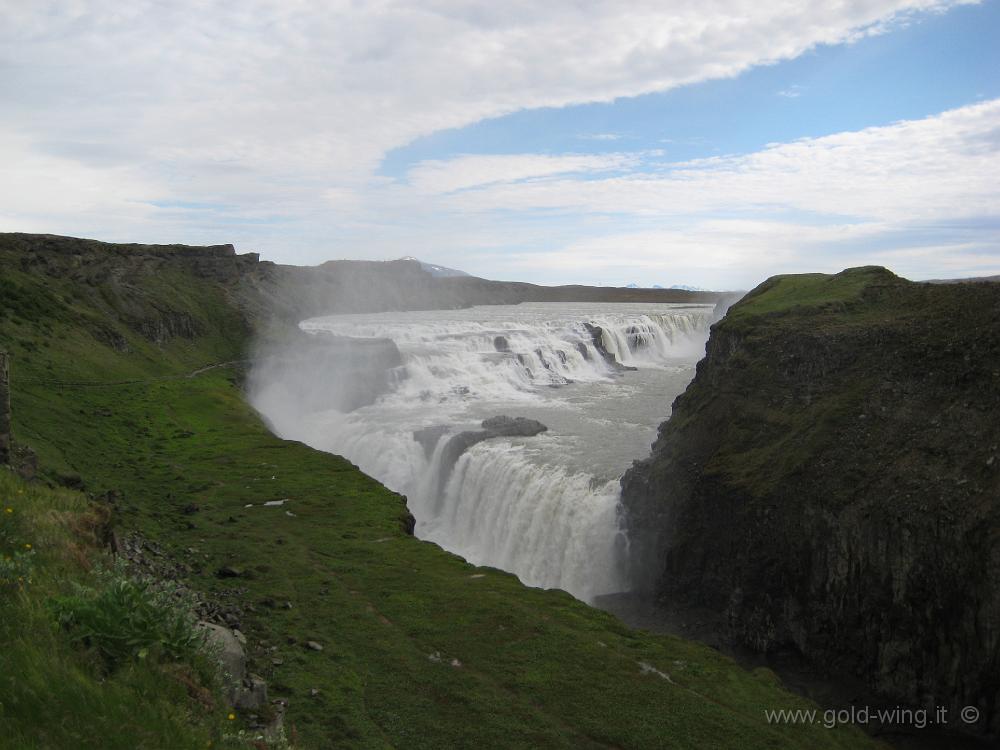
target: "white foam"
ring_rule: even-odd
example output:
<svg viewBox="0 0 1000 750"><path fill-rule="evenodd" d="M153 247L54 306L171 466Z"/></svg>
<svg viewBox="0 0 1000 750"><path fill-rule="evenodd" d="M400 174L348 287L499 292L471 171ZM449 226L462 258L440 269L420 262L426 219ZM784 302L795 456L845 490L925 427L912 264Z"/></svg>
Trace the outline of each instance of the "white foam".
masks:
<svg viewBox="0 0 1000 750"><path fill-rule="evenodd" d="M651 312L610 305L595 306L593 313L579 306L537 306L428 312L337 316L306 321L301 328L344 336L390 338L397 344L404 361L389 391L375 403L349 413L309 411L309 399L299 398L281 383L258 383L251 400L280 434L344 456L389 487L404 494L417 521L416 534L479 564L510 570L528 585L561 588L583 599L628 588L622 572L627 541L618 527L618 481L598 482L588 474L545 462L546 446L576 439L571 435L480 442L465 452L453 467L442 464L448 438L464 430L479 429L474 413L514 414L531 404L558 405L561 390L551 386L590 382L615 394L619 375L598 352L586 323L602 328L602 346L622 364L637 367L667 367L699 357L707 336L710 308L662 306ZM444 424L448 429L428 451L413 436L413 431ZM313 380L323 383L322 371Z"/></svg>

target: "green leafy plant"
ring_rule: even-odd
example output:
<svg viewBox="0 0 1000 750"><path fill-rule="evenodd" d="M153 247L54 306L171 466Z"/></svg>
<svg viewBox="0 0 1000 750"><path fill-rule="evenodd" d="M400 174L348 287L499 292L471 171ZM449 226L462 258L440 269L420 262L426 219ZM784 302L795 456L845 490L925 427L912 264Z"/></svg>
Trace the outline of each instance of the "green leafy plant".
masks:
<svg viewBox="0 0 1000 750"><path fill-rule="evenodd" d="M73 640L95 650L110 672L129 660L153 658L162 661L190 661L197 658L205 642L197 630L191 609L175 589L128 576L122 566L98 572L96 586L75 585L72 594L51 599L51 604L58 622L70 633Z"/></svg>

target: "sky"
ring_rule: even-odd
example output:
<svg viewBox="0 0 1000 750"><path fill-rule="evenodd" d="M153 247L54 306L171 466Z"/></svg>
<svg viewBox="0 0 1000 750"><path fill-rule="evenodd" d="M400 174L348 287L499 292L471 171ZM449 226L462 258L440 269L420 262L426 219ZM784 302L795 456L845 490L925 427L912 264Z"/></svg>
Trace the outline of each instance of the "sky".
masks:
<svg viewBox="0 0 1000 750"><path fill-rule="evenodd" d="M825 0L653 0L465 0L286 0L198 1L0 0L0 231L46 232L118 242L228 244L279 263L314 264L337 258L391 259L409 255L488 278L602 285L688 285L716 289L749 288L773 273L829 272L876 263L912 279L1000 275L1000 0Z"/></svg>

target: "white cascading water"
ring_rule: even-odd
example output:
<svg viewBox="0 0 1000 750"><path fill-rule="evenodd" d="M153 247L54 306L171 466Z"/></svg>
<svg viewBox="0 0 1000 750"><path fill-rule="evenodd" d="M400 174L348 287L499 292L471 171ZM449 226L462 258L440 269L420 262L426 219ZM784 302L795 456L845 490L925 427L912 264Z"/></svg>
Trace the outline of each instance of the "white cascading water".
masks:
<svg viewBox="0 0 1000 750"><path fill-rule="evenodd" d="M279 434L344 456L406 498L417 523L415 533L475 563L509 570L530 586L563 588L583 600L627 589L623 565L628 543L618 525L619 477L632 459L643 457L673 399L689 381L707 339L710 305L613 305L534 304L438 311L335 316L304 321L302 329L320 335L392 339L404 362L391 374L389 390L371 404L345 413L334 410L309 411L316 400L282 382L259 372L250 397ZM474 444L456 458L445 449L450 438L466 431L479 431L482 419L500 415L527 416L548 425L548 431L532 437L494 437ZM309 388L338 388L336 381L318 367ZM608 362L595 344L595 336L618 364Z"/></svg>

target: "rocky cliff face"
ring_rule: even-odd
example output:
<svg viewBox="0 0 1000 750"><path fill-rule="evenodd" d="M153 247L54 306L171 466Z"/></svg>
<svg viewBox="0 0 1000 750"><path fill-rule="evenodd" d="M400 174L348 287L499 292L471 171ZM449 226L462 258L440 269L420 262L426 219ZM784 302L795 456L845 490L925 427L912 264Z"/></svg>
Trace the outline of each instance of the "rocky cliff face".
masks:
<svg viewBox="0 0 1000 750"><path fill-rule="evenodd" d="M907 283L882 269L864 268L838 274L778 277L753 290L713 327L706 354L689 389L674 402L672 419L662 425L650 458L634 465L622 479L624 504L633 545L636 580L662 599L709 607L726 614L734 638L761 650L788 643L828 670L862 676L880 693L916 705L948 705L954 718L963 706L977 706L982 718L972 729L990 735L1000 731L1000 294L999 284L937 285Z"/></svg>
<svg viewBox="0 0 1000 750"><path fill-rule="evenodd" d="M10 233L0 235L0 260L12 269L34 277L47 277L73 283L77 301L86 301L107 312L105 317L85 320L92 336L122 353L130 349L126 333L130 331L155 344L163 344L175 338L192 339L204 333L194 315L187 308L187 300L171 300L167 294L158 297L156 279L166 274L186 273L219 284L242 302L245 312L253 313L254 299L243 292L243 287L267 276L270 264L259 264L257 253L237 255L232 245L207 246L116 244L60 236ZM66 315L74 301L49 295L43 299L16 286L10 279L5 290L11 298L6 306L12 314L22 318L45 317L59 309Z"/></svg>

